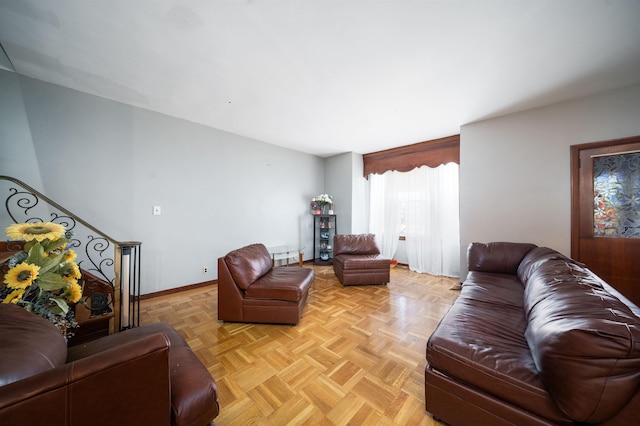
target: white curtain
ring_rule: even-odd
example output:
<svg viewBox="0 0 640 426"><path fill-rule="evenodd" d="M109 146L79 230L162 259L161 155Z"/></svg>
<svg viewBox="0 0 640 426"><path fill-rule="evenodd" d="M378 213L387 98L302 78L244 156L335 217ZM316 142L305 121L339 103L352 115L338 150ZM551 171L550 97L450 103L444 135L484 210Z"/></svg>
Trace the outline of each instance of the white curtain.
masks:
<svg viewBox="0 0 640 426"><path fill-rule="evenodd" d="M394 256L397 249L401 227L401 217L403 177L401 173L389 171L382 175L374 174L369 174L370 190L370 224L369 228L370 232L376 235L376 241L383 255L390 258Z"/></svg>
<svg viewBox="0 0 640 426"><path fill-rule="evenodd" d="M459 166L453 162L434 169L424 166L405 173L391 171L381 175L370 175L371 194L370 231L378 236L378 242L384 255L393 257L397 248L400 227L404 220L404 231L409 268L413 271L436 275L459 276Z"/></svg>

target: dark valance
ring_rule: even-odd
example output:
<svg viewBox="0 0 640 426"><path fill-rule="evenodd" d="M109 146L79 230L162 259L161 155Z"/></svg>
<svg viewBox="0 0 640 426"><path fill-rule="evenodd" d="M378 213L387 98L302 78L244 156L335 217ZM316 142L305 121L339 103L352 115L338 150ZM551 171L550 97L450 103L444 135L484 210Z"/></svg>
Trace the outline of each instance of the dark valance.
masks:
<svg viewBox="0 0 640 426"><path fill-rule="evenodd" d="M382 151L375 152L363 155L364 163L364 176L367 177L370 173L378 174L382 174L389 170L405 172L424 165L434 168L450 162L460 164L460 135L456 135L447 137L400 147Z"/></svg>

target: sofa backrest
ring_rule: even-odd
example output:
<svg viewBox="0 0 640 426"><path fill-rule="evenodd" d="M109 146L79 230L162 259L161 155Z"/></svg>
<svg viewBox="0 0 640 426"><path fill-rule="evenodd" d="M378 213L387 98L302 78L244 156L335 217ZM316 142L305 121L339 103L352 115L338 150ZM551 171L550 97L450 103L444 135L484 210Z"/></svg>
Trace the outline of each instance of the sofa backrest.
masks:
<svg viewBox="0 0 640 426"><path fill-rule="evenodd" d="M548 247L536 247L526 254L518 266L517 273L518 277L522 283L526 286L532 274L541 266L549 261L560 260L564 262L570 262L577 263L577 262L558 252Z"/></svg>
<svg viewBox="0 0 640 426"><path fill-rule="evenodd" d="M229 252L223 259L227 265L236 285L245 291L251 284L271 270L272 266L272 260L266 248L263 244L252 244Z"/></svg>
<svg viewBox="0 0 640 426"><path fill-rule="evenodd" d="M374 234L337 234L334 238L334 255L347 254L357 254L376 255L381 254L376 243Z"/></svg>
<svg viewBox="0 0 640 426"><path fill-rule="evenodd" d="M550 249L540 248L531 251L525 258L519 271L525 282L524 306L528 324L525 335L543 383L560 408L570 417L578 422L597 423L605 421L624 407L640 387L640 318L635 315L630 307L607 290L607 285L583 265Z"/></svg>
<svg viewBox="0 0 640 426"><path fill-rule="evenodd" d="M538 246L528 243L500 242L482 243L474 242L469 245L467 251L468 271L488 272L510 274L516 274L519 265L526 254Z"/></svg>
<svg viewBox="0 0 640 426"><path fill-rule="evenodd" d="M48 320L13 304L0 304L0 387L4 385L41 373L50 369L64 365L67 357L67 343L61 332Z"/></svg>

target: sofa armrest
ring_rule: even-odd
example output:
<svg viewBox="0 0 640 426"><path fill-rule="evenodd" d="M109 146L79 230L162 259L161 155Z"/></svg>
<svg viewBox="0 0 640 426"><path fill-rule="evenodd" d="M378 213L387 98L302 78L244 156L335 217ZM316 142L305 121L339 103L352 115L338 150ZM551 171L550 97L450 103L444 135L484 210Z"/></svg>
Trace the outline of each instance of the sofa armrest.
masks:
<svg viewBox="0 0 640 426"><path fill-rule="evenodd" d="M218 261L218 319L226 321L241 321L243 318L243 307L244 291L239 288L234 281L224 257L220 257Z"/></svg>
<svg viewBox="0 0 640 426"><path fill-rule="evenodd" d="M219 408L217 386L212 376L184 339L171 325L161 322L156 322L117 333L89 342L69 348L68 355L68 361L80 360L113 347L120 346L132 341L140 341L144 336L165 335L170 342L169 361L171 389L172 424L177 426L184 425L206 425L219 414Z"/></svg>
<svg viewBox="0 0 640 426"><path fill-rule="evenodd" d="M510 274L516 274L520 263L529 251L537 247L536 245L527 243L499 242L483 243L474 242L469 245L467 251L468 271L488 272Z"/></svg>
<svg viewBox="0 0 640 426"><path fill-rule="evenodd" d="M170 424L169 342L165 334L156 334L126 343L10 384L0 387L0 416L6 424L22 425L81 424L103 425L124 424Z"/></svg>

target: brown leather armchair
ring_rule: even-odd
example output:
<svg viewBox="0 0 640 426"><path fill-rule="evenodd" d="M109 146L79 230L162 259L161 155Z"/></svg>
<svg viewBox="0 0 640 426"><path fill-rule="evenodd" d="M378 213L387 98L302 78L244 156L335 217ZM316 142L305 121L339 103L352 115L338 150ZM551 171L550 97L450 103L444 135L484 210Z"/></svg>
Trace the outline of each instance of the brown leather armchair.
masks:
<svg viewBox="0 0 640 426"><path fill-rule="evenodd" d="M340 282L344 285L356 285L385 284L390 281L390 267L391 259L381 256L375 240L375 235L371 234L339 234L334 236L334 251L333 268L336 275Z"/></svg>
<svg viewBox="0 0 640 426"><path fill-rule="evenodd" d="M12 304L0 304L0 423L10 425L125 425L206 425L218 415L219 409L216 384L208 371L177 332L166 323L155 323L111 335L67 349L66 340L50 321Z"/></svg>
<svg viewBox="0 0 640 426"><path fill-rule="evenodd" d="M314 270L297 266L273 267L271 258L265 246L261 244L253 244L230 252L225 256L218 259L218 319L223 321L284 324L298 324L308 296L308 292L314 279Z"/></svg>

